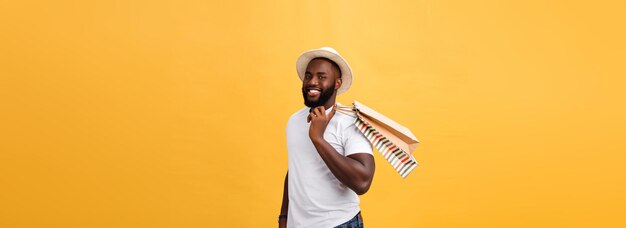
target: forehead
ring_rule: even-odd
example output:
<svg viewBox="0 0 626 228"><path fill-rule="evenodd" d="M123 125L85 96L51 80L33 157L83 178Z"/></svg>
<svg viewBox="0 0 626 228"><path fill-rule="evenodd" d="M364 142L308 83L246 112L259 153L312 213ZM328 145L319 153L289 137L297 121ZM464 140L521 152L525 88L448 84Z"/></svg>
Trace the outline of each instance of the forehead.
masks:
<svg viewBox="0 0 626 228"><path fill-rule="evenodd" d="M310 61L308 65L307 64L306 72L314 73L317 72L324 72L328 73L332 72L332 64L329 60L323 59L315 59L311 61Z"/></svg>

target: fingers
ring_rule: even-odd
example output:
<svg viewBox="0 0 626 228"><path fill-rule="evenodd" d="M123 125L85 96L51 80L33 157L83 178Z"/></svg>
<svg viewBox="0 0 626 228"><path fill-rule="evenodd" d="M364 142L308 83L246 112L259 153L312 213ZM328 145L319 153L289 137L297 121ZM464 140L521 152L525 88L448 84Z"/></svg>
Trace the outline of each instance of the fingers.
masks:
<svg viewBox="0 0 626 228"><path fill-rule="evenodd" d="M310 108L310 112L308 116L307 117L307 123L311 122L312 121L314 117L316 117L320 115L318 109L320 107L316 107L311 109Z"/></svg>
<svg viewBox="0 0 626 228"><path fill-rule="evenodd" d="M318 117L325 115L324 107L323 106L319 106L315 108L313 112L317 118Z"/></svg>
<svg viewBox="0 0 626 228"><path fill-rule="evenodd" d="M329 114L328 116L328 120L332 119L336 111L336 106L335 104L332 108L332 110Z"/></svg>
<svg viewBox="0 0 626 228"><path fill-rule="evenodd" d="M307 117L307 123L310 123L314 114L313 113L314 108L310 108L309 111L309 115Z"/></svg>
<svg viewBox="0 0 626 228"><path fill-rule="evenodd" d="M321 117L325 117L327 121L328 120L332 119L336 111L336 105L332 107L332 111L327 115L326 116L326 111L324 107L323 106L319 106L311 109L309 114L307 117L307 123L311 122L313 119L314 118Z"/></svg>

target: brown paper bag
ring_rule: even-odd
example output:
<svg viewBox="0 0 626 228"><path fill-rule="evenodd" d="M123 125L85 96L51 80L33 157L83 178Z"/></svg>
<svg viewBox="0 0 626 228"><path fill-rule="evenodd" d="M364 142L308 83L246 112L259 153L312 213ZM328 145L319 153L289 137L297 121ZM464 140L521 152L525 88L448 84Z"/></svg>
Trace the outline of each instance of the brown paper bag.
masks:
<svg viewBox="0 0 626 228"><path fill-rule="evenodd" d="M409 129L401 125L357 101L354 101L352 108L343 106L337 106L337 111L352 113L356 116L355 125L358 129L370 142L404 179L418 164L412 154L419 142Z"/></svg>
<svg viewBox="0 0 626 228"><path fill-rule="evenodd" d="M371 125L388 139L403 150L411 154L414 152L419 142L418 140L409 129L403 126L383 115L379 113L359 102L355 100L354 102L354 106L358 111L357 115L360 115L360 117Z"/></svg>

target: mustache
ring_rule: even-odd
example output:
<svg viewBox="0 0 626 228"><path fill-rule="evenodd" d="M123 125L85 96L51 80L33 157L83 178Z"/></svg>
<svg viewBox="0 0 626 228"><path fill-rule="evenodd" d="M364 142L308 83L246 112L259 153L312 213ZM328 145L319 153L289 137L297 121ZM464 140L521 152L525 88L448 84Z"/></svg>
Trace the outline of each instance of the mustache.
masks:
<svg viewBox="0 0 626 228"><path fill-rule="evenodd" d="M329 87L325 89L319 87L311 86L306 87L302 87L302 93L304 101L304 104L308 107L315 107L323 105L331 99L331 98L335 93L335 88L334 84ZM320 90L320 94L317 99L318 100L309 100L307 94L307 90L313 88Z"/></svg>

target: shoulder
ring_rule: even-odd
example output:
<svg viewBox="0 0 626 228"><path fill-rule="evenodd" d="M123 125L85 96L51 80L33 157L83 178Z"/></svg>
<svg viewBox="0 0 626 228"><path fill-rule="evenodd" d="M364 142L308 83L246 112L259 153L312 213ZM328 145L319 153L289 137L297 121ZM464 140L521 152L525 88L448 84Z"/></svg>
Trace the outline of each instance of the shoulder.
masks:
<svg viewBox="0 0 626 228"><path fill-rule="evenodd" d="M344 131L356 126L354 124L357 118L353 115L337 111L336 111L334 117L333 115L333 120L337 125L338 129Z"/></svg>
<svg viewBox="0 0 626 228"><path fill-rule="evenodd" d="M307 107L305 107L298 110L290 116L288 122L290 122L294 120L299 119L306 118L306 117L309 113L309 108Z"/></svg>
<svg viewBox="0 0 626 228"><path fill-rule="evenodd" d="M295 117L299 117L308 115L309 111L309 107L304 107L298 110L294 113L291 115L290 119L294 118Z"/></svg>
<svg viewBox="0 0 626 228"><path fill-rule="evenodd" d="M333 117L334 120L336 118L337 121L341 123L349 123L351 124L355 122L356 118L354 115L349 114L337 111L336 111L334 116Z"/></svg>

